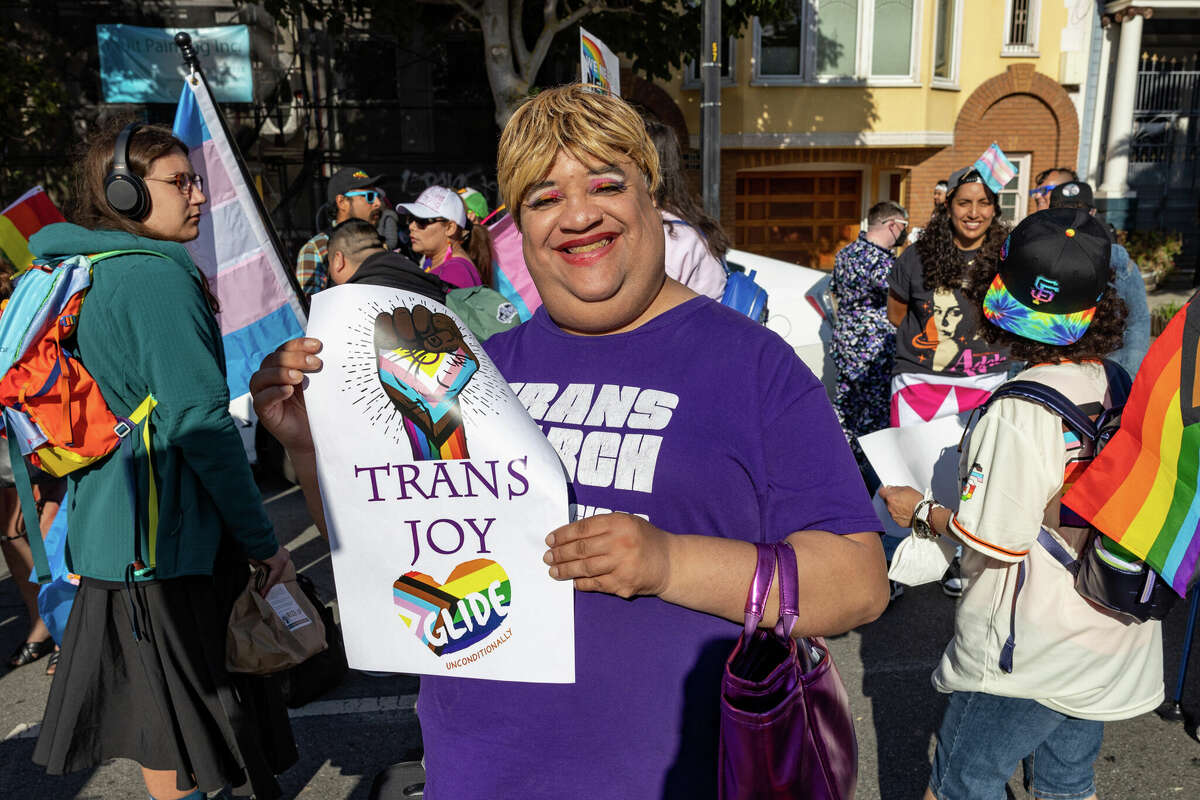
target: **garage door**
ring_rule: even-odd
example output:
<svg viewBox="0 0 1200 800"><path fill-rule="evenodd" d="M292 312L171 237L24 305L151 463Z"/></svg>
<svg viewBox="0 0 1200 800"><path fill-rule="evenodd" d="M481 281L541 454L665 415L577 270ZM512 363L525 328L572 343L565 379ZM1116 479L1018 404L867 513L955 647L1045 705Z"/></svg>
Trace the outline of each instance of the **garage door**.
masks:
<svg viewBox="0 0 1200 800"><path fill-rule="evenodd" d="M832 171L826 172L782 173L738 172L736 188L735 240L738 248L807 266L831 270L835 253L857 236L861 221L862 173L857 171Z"/></svg>

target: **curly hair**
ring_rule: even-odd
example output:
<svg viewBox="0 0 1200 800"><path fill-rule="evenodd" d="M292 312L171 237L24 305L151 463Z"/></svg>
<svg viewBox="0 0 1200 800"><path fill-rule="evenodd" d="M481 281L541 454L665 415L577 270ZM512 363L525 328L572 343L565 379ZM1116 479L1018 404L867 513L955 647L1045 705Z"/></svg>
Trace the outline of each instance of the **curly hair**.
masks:
<svg viewBox="0 0 1200 800"><path fill-rule="evenodd" d="M1123 346L1127 308L1114 287L1114 274L1110 267L1108 284L1097 305L1093 319L1083 336L1077 341L1069 345L1057 346L1024 338L997 326L988 319L982 310L983 299L997 271L995 265L990 266L977 260L971 271L967 295L979 311L980 325L977 331L986 341L1007 347L1011 358L1028 364L1076 362L1102 359Z"/></svg>
<svg viewBox="0 0 1200 800"><path fill-rule="evenodd" d="M963 262L953 237L953 229L948 206L944 205L936 208L927 226L914 245L922 262L924 285L929 292L939 289L953 290L963 286ZM999 205L985 235L983 243L976 251L975 265L986 264L994 270L999 260L999 252L1009 232L1009 226L1001 217Z"/></svg>

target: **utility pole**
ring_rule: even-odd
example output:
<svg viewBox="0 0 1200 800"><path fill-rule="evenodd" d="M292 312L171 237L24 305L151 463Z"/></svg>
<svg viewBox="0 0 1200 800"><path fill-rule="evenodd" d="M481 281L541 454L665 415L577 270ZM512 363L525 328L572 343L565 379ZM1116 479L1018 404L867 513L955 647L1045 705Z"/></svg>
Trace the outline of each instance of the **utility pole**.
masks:
<svg viewBox="0 0 1200 800"><path fill-rule="evenodd" d="M720 54L720 0L703 0L703 40L699 62L702 85L701 120L702 172L702 192L705 211L716 219L720 220L720 141L721 131L720 108L721 75Z"/></svg>

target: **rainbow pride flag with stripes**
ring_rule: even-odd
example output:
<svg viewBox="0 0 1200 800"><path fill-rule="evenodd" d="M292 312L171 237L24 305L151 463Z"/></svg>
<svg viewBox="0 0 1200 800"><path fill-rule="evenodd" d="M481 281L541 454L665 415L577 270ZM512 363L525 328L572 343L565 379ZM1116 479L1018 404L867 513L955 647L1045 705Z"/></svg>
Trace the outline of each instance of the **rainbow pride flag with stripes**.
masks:
<svg viewBox="0 0 1200 800"><path fill-rule="evenodd" d="M29 190L0 213L0 248L20 273L31 265L33 257L28 247L28 239L43 226L65 221L63 216L40 185Z"/></svg>
<svg viewBox="0 0 1200 800"><path fill-rule="evenodd" d="M1123 412L1120 429L1065 496L1063 502L1108 537L1143 560L1182 596L1196 583L1200 546L1200 497L1197 478L1200 467L1200 375L1197 370L1200 347L1200 305L1195 296L1173 318L1162 335L1153 344L1142 363Z"/></svg>
<svg viewBox="0 0 1200 800"><path fill-rule="evenodd" d="M203 176L208 202L201 217L199 237L186 245L197 267L207 276L221 306L217 318L221 329L231 399L248 394L248 381L264 357L286 340L302 335L307 324L306 314L289 277L290 272L251 193L255 190L245 182L237 153L228 137L206 83L196 73L185 80L172 129L188 147L192 167Z"/></svg>

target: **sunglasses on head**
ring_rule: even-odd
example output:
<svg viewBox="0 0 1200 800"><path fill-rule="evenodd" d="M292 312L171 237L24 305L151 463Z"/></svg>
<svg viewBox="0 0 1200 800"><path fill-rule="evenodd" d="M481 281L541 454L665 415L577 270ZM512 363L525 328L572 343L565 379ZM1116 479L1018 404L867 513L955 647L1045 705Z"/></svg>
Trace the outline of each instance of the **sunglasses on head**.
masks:
<svg viewBox="0 0 1200 800"><path fill-rule="evenodd" d="M1029 194L1031 197L1036 196L1048 196L1059 184L1049 184L1029 190Z"/></svg>
<svg viewBox="0 0 1200 800"><path fill-rule="evenodd" d="M433 223L438 222L446 222L450 221L443 218L427 218L411 217L409 221L410 223L416 225L417 228L423 230Z"/></svg>
<svg viewBox="0 0 1200 800"><path fill-rule="evenodd" d="M355 191L345 192L344 196L348 197L357 196L362 196L367 204L373 204L379 196L380 192L373 190L357 190Z"/></svg>

